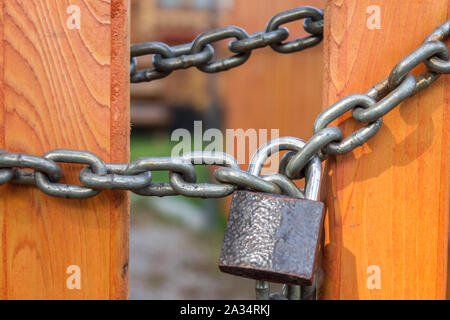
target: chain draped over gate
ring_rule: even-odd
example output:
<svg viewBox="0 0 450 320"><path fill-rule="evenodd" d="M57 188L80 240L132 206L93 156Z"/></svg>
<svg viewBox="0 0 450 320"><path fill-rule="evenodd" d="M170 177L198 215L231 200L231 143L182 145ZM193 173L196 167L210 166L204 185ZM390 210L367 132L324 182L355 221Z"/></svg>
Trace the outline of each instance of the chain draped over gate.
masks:
<svg viewBox="0 0 450 320"><path fill-rule="evenodd" d="M177 157L152 157L139 159L130 164L108 164L92 153L86 151L59 149L50 151L42 156L10 153L0 149L0 185L8 182L35 185L43 192L52 196L70 198L88 198L96 195L103 189L122 189L146 196L165 196L182 195L190 197L213 198L225 197L238 189L248 189L261 192L281 194L282 190L296 187L292 180L302 178L303 170L316 154L324 161L328 156L346 153L362 145L377 133L382 124L382 117L406 99L429 86L443 74L450 73L449 52L444 42L450 35L450 19L432 32L418 48L398 63L387 77L372 87L365 94L353 94L343 98L322 112L317 118L314 125L314 135L301 150L288 153L281 159L279 177L258 177L241 170L236 160L230 155L219 152L193 152ZM233 26L216 29L201 34L191 43L172 47L160 42L150 42L131 46L131 83L149 81L166 77L174 70L195 67L204 72L210 73L228 70L245 63L253 50L268 46L280 53L293 53L316 45L323 40L323 11L310 7L301 7L277 14L269 21L265 30L249 35L243 29ZM86 165L78 174L82 186L59 184L63 173L57 162L74 163ZM353 118L365 125L344 139L340 128L328 125L348 111L352 111ZM198 183L194 164L219 165L228 169L218 168L213 174L218 183ZM303 27L311 36L284 43L290 33L282 24L304 19ZM234 37L227 47L235 55L213 61L214 51L212 43ZM154 68L138 70L136 56L153 55ZM152 171L170 171L169 182L152 182ZM426 65L427 71L416 78L409 72L421 63Z"/></svg>
<svg viewBox="0 0 450 320"><path fill-rule="evenodd" d="M170 75L172 71L194 67L206 73L215 73L228 70L240 66L248 60L253 50L270 46L274 51L284 54L297 52L315 46L323 40L323 11L312 7L305 6L286 11L273 16L267 24L266 29L249 35L244 29L234 26L229 26L208 31L197 36L194 42L171 47L161 42L148 42L131 46L131 62L130 71L132 83L136 83L164 78ZM283 43L290 35L289 30L281 25L304 19L303 29L312 35ZM233 39L228 46L231 56L213 61L214 51L212 43L228 39ZM138 70L136 56L153 55L153 68Z"/></svg>
<svg viewBox="0 0 450 320"><path fill-rule="evenodd" d="M105 163L96 155L87 151L60 149L52 150L39 157L22 153L11 153L0 149L0 185L8 183L35 185L46 194L57 197L82 199L93 197L105 189L117 189L128 190L143 196L168 196L181 195L189 197L218 198L227 196L239 189L275 194L291 193L303 199L305 191L297 188L293 180L302 178L307 167L318 157L323 161L331 155L345 154L362 145L377 133L383 123L381 118L409 97L428 87L443 74L450 74L449 50L444 42L450 35L450 20L447 20L430 34L419 47L399 62L385 79L371 87L367 92L348 95L327 108L317 118L313 127L313 136L301 149L288 152L280 162L279 173L261 177L242 170L236 160L230 155L220 152L195 151L178 157L151 157L139 159L129 164L115 164ZM251 34L236 26L231 26L215 29L201 34L191 43L173 46L160 42L148 42L131 46L130 81L136 83L164 78L176 70L194 67L206 73L214 73L228 70L240 66L248 60L253 50L270 46L274 51L284 54L293 53L315 46L323 40L323 11L312 7L301 7L280 13L271 18L264 30ZM338 127L328 125L350 110L354 119L364 125L344 139L342 130ZM64 173L58 162L84 165L79 172L80 185L71 185L59 183ZM290 34L283 24L304 19L303 28L310 36L286 42ZM219 165L212 173L217 183L198 183L195 165ZM230 56L214 60L214 42L233 38L228 45ZM153 171L168 171L170 175L168 182L152 182ZM153 67L139 70L137 60L141 56L152 56ZM425 64L427 71L415 78L410 72L421 63ZM257 282L257 294L265 296L268 289L264 282ZM295 287L285 286L286 296L297 296L298 292Z"/></svg>

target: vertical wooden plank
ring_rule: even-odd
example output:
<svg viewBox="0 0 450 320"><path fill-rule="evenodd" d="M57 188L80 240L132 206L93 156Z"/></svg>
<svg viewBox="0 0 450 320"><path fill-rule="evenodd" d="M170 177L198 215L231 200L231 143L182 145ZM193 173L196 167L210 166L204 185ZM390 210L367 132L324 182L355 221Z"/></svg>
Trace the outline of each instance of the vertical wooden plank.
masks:
<svg viewBox="0 0 450 320"><path fill-rule="evenodd" d="M0 272L1 276L0 281L0 299L6 299L6 287L7 277L5 268L6 266L6 233L5 216L3 213L5 208L3 201L0 201L0 231L1 235L0 240ZM3 76L0 76L0 123L4 123L4 96L3 91L4 85ZM0 4L0 35L1 39L4 39L4 17L3 13L4 9L4 3L3 0ZM4 75L4 46L3 41L0 41L0 75ZM3 147L5 142L4 135L4 130L0 130L0 143Z"/></svg>
<svg viewBox="0 0 450 320"><path fill-rule="evenodd" d="M450 201L447 200L447 203L445 203L445 199L450 193L450 187L448 183L447 186L443 188L440 196L444 198L442 201L443 203L443 212L448 211L446 212L450 213ZM447 292L446 299L450 301L450 279L449 275L450 269L450 263L448 262L448 258L450 255L450 247L449 242L447 242L447 275L446 273L447 279ZM450 88L450 78L447 77L445 87L447 89L445 92L445 105L448 106L450 103L450 90L447 88ZM450 111L447 107L444 112L444 119L450 119ZM450 148L447 148L447 150L444 149L443 153L447 152L446 159L450 159ZM449 130L447 130L445 138L450 140L449 134ZM446 240L450 241L449 235ZM445 166L443 169L445 170ZM449 12L450 14L450 9ZM449 234L450 236L450 231Z"/></svg>
<svg viewBox="0 0 450 320"><path fill-rule="evenodd" d="M4 0L2 4L0 29L2 33L0 48L3 52L0 62L1 77L0 124L4 137L0 142L3 148L12 152L24 152L38 155L55 148L71 148L94 152L105 161L127 161L129 152L128 53L128 2L124 0L99 1L91 0L40 0L32 1ZM128 259L128 196L122 192L104 192L95 198L87 200L71 200L48 197L35 188L8 184L0 188L0 212L2 247L0 297L10 299L97 299L126 298L128 293L127 267ZM72 265L79 266L81 271L81 290L71 290L66 286L67 268ZM67 10L70 4L80 7L81 20L80 29L70 29L67 22L70 15ZM79 165L62 165L64 173L63 182L76 184Z"/></svg>
<svg viewBox="0 0 450 320"><path fill-rule="evenodd" d="M129 163L130 137L130 119L129 106L130 102L129 89L129 80L130 16L130 2L121 0L111 0L111 7L111 101L111 125L110 148L111 154L110 161L114 163ZM128 270L129 252L128 248L129 238L129 194L114 190L111 194L110 203L111 227L110 248L111 256L110 299L127 299L129 295Z"/></svg>
<svg viewBox="0 0 450 320"><path fill-rule="evenodd" d="M449 76L444 76L431 87L409 99L384 117L384 123L378 134L366 144L350 153L328 161L325 173L327 177L327 201L326 235L323 260L323 273L319 292L322 299L444 299L446 292L446 280L449 198ZM419 1L383 0L329 0L326 7L325 40L325 77L324 100L326 106L351 93L361 93L386 76L398 61L420 45L426 36L436 27L449 18L450 0ZM372 5L378 6L381 14L381 28L372 30L366 27L366 21L369 16L366 9ZM346 114L336 122L343 130L345 137L360 126ZM368 284L376 284L377 269L380 277L379 288L369 288ZM422 72L425 68L421 67L416 72Z"/></svg>

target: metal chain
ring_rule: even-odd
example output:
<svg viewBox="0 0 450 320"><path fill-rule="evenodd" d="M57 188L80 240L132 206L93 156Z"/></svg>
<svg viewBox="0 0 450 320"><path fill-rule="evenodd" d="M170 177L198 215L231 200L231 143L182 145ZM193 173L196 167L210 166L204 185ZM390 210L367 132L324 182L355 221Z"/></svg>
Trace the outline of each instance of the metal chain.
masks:
<svg viewBox="0 0 450 320"><path fill-rule="evenodd" d="M282 160L282 172L291 179L298 178L300 173L314 155L318 154L323 161L330 155L337 155L349 152L365 143L378 132L382 123L382 117L409 97L428 87L442 75L450 73L449 51L444 42L450 35L450 20L447 20L427 37L421 46L404 58L394 67L389 76L373 86L364 94L353 94L345 97L335 103L319 114L314 125L314 134L302 150ZM350 110L354 119L366 125L343 139L343 131L337 127L326 127L331 123ZM409 72L421 63L425 64L427 71L416 78Z"/></svg>
<svg viewBox="0 0 450 320"><path fill-rule="evenodd" d="M0 185L9 182L16 184L28 184L37 186L42 192L51 196L66 198L81 199L93 197L105 189L112 189L129 190L137 194L147 196L170 196L181 195L189 197L210 198L220 198L232 194L235 190L245 188L260 192L274 193L279 194L288 192L299 196L303 196L303 191L297 189L293 183L283 175L272 175L260 177L252 175L242 170L236 160L230 155L220 152L206 152L202 151L187 153L180 157L151 157L138 159L130 164L106 164L97 156L90 152L77 150L55 149L40 157L23 154L9 153L0 149ZM81 168L78 174L81 186L59 183L63 175L63 170L56 162L88 165ZM218 183L197 183L197 171L193 165L207 165L220 166L214 170L213 175ZM169 182L152 182L152 175L153 171L166 171L170 173Z"/></svg>
<svg viewBox="0 0 450 320"><path fill-rule="evenodd" d="M228 196L238 189L248 189L259 192L289 195L300 198L304 198L305 190L299 190L291 180L302 178L309 167L318 157L324 161L329 155L345 154L362 145L377 133L382 124L382 117L409 97L428 87L443 74L450 74L449 52L444 42L450 35L450 20L447 20L427 37L421 46L399 62L385 79L376 84L365 93L346 96L323 111L314 122L314 136L301 148L286 148L290 151L280 160L279 173L261 177L250 170L256 163L251 163L249 172L243 171L233 156L220 152L197 151L177 157L157 157L141 158L129 164L106 164L95 154L85 151L61 149L52 150L40 157L21 153L10 153L0 149L0 185L8 183L35 185L43 192L51 196L80 199L93 197L105 189L129 190L137 194L147 196L168 196L181 195L189 197L216 198ZM277 14L269 21L265 30L250 35L243 29L233 26L212 30L201 34L191 43L171 47L161 42L150 42L131 46L131 82L135 83L163 78L175 70L196 67L203 72L212 73L228 70L244 63L254 50L268 46L280 53L293 53L316 45L323 40L323 11L310 7L301 7ZM299 299L301 290L296 286L285 286L283 294L269 294L268 287L264 282L258 282L256 289L258 298L283 299ZM354 119L366 125L344 138L341 128L327 126L350 110ZM81 185L62 184L63 171L58 162L84 165L78 174ZM303 26L310 36L283 43L289 36L288 28L280 27L285 23L305 19ZM217 165L213 172L216 183L198 183L195 165ZM214 53L213 42L234 38L227 47L234 55L213 61ZM153 68L138 70L136 56L153 55ZM153 171L169 171L169 182L152 182ZM411 76L410 71L423 62L428 70L418 77ZM305 297L314 295L314 286L302 293Z"/></svg>
<svg viewBox="0 0 450 320"><path fill-rule="evenodd" d="M328 156L349 152L361 145L377 133L382 123L382 117L407 98L432 84L442 74L450 73L449 51L443 41L450 36L450 20L448 20L427 37L421 46L399 62L387 77L375 85L364 94L352 94L333 104L319 115L314 124L314 135L301 150L295 150L282 157L278 176L258 177L242 170L232 156L219 152L194 152L178 157L153 157L139 159L130 164L107 164L91 152L72 150L52 150L41 157L24 154L9 153L0 149L0 185L10 182L18 184L32 184L48 195L69 198L87 198L97 195L102 189L116 189L129 190L137 194L148 196L165 196L182 195L190 197L213 198L225 197L236 190L245 188L260 192L275 193L292 192L301 195L303 191L294 191L291 180L301 178L306 165L317 155L324 161ZM250 51L268 45L283 53L297 51L310 46L322 36L323 16L321 11L310 7L303 7L284 12L273 17L268 24L266 31L247 36L244 30L234 27L218 29L200 35L192 44L173 47L160 43L149 43L136 46L132 51L135 56L155 52L155 68L144 71L134 71L135 79L150 79L146 75L163 76L180 67L196 66L207 72L215 72L236 66L247 59ZM315 35L282 44L288 32L279 26L285 23L305 18L304 28ZM366 125L345 138L340 128L327 126L350 109L355 120ZM84 164L79 173L80 186L60 184L64 172L57 162ZM211 62L214 51L210 43L229 37L237 37L228 47L238 55ZM217 183L197 183L196 164L221 166L212 172ZM171 174L168 182L152 182L152 171L166 171ZM416 78L409 73L413 68L422 63L426 65L427 71Z"/></svg>
<svg viewBox="0 0 450 320"><path fill-rule="evenodd" d="M172 47L162 42L150 42L132 45L131 50L130 81L134 83L149 81L166 77L176 70L195 67L206 73L215 73L228 70L240 66L248 60L253 50L269 46L275 51L283 54L297 52L315 46L323 40L323 11L310 6L304 6L280 13L271 18L265 30L250 34L241 28L234 26L229 26L208 31L201 34L195 38L193 42ZM290 35L289 30L281 25L304 19L303 28L310 36L283 43ZM215 52L212 43L233 38L227 46L232 55L217 60L213 60ZM139 70L136 57L153 55L152 61L153 67Z"/></svg>

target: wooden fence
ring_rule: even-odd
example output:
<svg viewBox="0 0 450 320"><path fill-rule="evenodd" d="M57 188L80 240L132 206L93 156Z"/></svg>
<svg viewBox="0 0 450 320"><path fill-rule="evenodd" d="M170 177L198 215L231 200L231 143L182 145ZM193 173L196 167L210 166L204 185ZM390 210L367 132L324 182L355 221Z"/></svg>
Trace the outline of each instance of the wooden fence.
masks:
<svg viewBox="0 0 450 320"><path fill-rule="evenodd" d="M449 199L449 107L450 77L444 76L430 88L409 99L386 116L380 132L365 145L348 154L329 159L324 168L322 197L327 206L324 241L321 251L319 299L444 299L446 295ZM93 151L109 162L127 162L129 152L129 93L128 89L129 41L129 1L38 0L34 1L4 0L0 5L0 146L8 151L41 154L53 148L71 148ZM235 0L234 9L222 19L221 24L236 24L252 32L263 29L268 19L277 12L301 5L324 7L326 16L324 44L293 55L280 55L268 49L255 51L246 65L220 75L221 96L226 109L226 128L280 129L280 134L309 139L314 119L321 110L347 94L364 92L373 84L385 77L399 60L421 44L426 35L449 17L450 0L413 1L395 0L282 0ZM0 188L0 299L120 299L128 297L128 195L123 192L105 192L90 200L53 199L33 188L8 184ZM335 123L348 135L359 125L346 114ZM64 182L76 183L76 167L63 164ZM379 25L367 25L379 11ZM77 6L81 13L81 28L76 25ZM79 288L69 281L79 276ZM291 30L301 30L298 25L288 25Z"/></svg>

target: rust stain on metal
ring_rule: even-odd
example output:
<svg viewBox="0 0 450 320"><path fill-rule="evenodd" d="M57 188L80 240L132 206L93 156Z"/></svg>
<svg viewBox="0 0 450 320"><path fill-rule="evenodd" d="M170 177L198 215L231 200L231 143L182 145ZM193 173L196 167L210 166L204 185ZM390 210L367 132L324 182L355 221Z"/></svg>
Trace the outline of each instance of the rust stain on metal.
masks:
<svg viewBox="0 0 450 320"><path fill-rule="evenodd" d="M219 267L222 272L253 279L273 282L306 285L311 285L313 281L317 252L323 221L323 203L309 200L291 198L284 196L258 193L247 191L239 191L234 194L229 216L219 263Z"/></svg>

